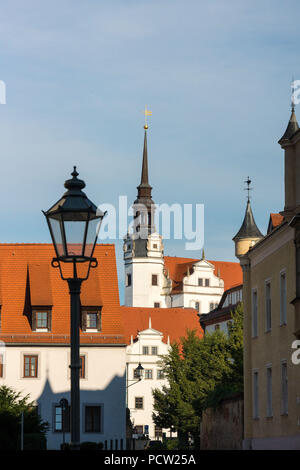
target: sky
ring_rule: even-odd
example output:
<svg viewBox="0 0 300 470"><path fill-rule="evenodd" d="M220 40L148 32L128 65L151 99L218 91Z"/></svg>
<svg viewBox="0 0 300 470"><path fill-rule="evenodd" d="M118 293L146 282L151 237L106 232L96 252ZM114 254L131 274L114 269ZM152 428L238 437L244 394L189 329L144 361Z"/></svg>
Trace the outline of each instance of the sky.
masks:
<svg viewBox="0 0 300 470"><path fill-rule="evenodd" d="M269 214L284 209L283 152L277 142L285 130L290 114L291 78L299 79L300 3L296 0L281 1L275 0L147 0L63 0L57 1L11 0L2 4L0 10L0 79L6 83L6 104L0 104L1 222L0 242L51 242L42 211L48 209L64 192L63 184L75 164L86 183L86 193L96 204L109 203L117 206L119 195L126 195L130 203L135 200L141 169L145 104L153 113L149 119L148 142L149 174L155 203L205 204L205 254L208 259L235 261L232 238L241 226L246 204L245 180L249 174L253 187L251 203L257 224L262 232L266 232ZM185 240L165 241L165 254L198 258L202 253L185 249ZM115 243L121 297L123 301L123 253L121 240L107 240Z"/></svg>

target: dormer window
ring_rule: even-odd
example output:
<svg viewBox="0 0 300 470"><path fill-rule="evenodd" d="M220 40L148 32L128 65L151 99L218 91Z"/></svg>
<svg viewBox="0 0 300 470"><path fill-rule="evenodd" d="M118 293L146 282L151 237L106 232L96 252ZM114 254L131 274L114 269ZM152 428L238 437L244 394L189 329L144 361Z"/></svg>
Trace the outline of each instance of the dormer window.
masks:
<svg viewBox="0 0 300 470"><path fill-rule="evenodd" d="M91 332L96 332L101 331L101 307L97 308L86 308L82 309L82 331Z"/></svg>
<svg viewBox="0 0 300 470"><path fill-rule="evenodd" d="M32 330L38 332L44 332L51 331L51 309L46 309L38 308L32 310Z"/></svg>

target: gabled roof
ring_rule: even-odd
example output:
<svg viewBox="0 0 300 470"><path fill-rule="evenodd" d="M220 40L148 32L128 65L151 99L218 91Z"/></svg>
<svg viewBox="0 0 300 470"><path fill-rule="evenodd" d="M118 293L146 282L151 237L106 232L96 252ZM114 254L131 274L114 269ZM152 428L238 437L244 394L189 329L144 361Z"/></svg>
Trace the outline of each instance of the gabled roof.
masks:
<svg viewBox="0 0 300 470"><path fill-rule="evenodd" d="M165 256L164 258L165 263L165 267L173 283L172 293L176 294L182 291L183 283L182 285L183 279L187 274L188 269L191 270L194 264L202 260L196 259ZM231 262L207 260L207 261L214 266L214 275L218 276L220 273L220 277L224 282L224 289L226 290L234 285L242 283L243 278L242 271L239 263L235 262Z"/></svg>
<svg viewBox="0 0 300 470"><path fill-rule="evenodd" d="M68 284L60 278L59 270L51 267L51 260L55 255L52 244L0 244L1 312L1 323L0 340L12 343L68 343L70 331L70 300ZM83 307L97 306L102 307L102 331L98 333L81 332L81 342L87 343L124 344L124 335L120 310L114 245L104 245L96 245L94 256L98 259L98 267L91 270L89 279L82 284L81 303ZM32 331L30 319L31 309L36 306L48 306L52 312L52 327L51 332L42 334Z"/></svg>
<svg viewBox="0 0 300 470"><path fill-rule="evenodd" d="M284 221L284 217L281 214L277 213L270 213L270 215L268 227L267 233L269 234L272 231Z"/></svg>
<svg viewBox="0 0 300 470"><path fill-rule="evenodd" d="M147 330L149 325L149 317L151 317L151 323L153 328L158 331L163 333L163 342L167 343L169 335L171 343L175 341L179 342L181 337L185 336L187 329L192 330L196 329L199 338L203 336L203 331L200 325L196 309L172 308L152 308L132 307L122 306L121 311L123 316L126 341L128 345L130 342L131 334L135 338L139 332Z"/></svg>
<svg viewBox="0 0 300 470"><path fill-rule="evenodd" d="M261 232L259 230L255 222L253 214L251 207L250 201L248 199L244 218L242 225L237 234L233 237L233 241L244 239L253 238L253 239L262 238L263 236Z"/></svg>
<svg viewBox="0 0 300 470"><path fill-rule="evenodd" d="M201 325L205 327L212 324L218 323L223 321L227 321L231 319L231 314L235 312L236 309L240 302L234 303L236 304L231 304L225 307L223 306L228 295L233 292L241 290L244 284L240 284L224 291L224 292L217 308L216 308L207 314L201 314L200 319Z"/></svg>

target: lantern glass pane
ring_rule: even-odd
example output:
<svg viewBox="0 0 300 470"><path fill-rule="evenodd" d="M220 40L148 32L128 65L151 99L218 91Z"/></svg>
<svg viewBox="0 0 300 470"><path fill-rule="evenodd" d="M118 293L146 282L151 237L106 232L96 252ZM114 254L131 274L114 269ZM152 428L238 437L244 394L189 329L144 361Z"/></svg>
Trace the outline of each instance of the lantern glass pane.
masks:
<svg viewBox="0 0 300 470"><path fill-rule="evenodd" d="M62 226L60 220L49 218L49 222L51 227L52 233L54 239L54 243L57 255L58 256L63 256L64 254L62 234Z"/></svg>
<svg viewBox="0 0 300 470"><path fill-rule="evenodd" d="M85 256L89 257L93 257L94 246L98 236L100 228L101 223L101 219L97 218L96 218L89 221L88 226L86 241L85 252Z"/></svg>
<svg viewBox="0 0 300 470"><path fill-rule="evenodd" d="M85 230L86 225L86 221L64 221L65 234L66 238L67 250L67 256L82 256Z"/></svg>

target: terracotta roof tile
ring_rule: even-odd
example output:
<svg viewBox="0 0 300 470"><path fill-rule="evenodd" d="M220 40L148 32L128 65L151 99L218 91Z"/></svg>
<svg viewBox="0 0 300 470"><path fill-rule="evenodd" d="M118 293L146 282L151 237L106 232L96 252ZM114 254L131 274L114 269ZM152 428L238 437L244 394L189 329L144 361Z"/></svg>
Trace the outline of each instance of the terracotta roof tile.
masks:
<svg viewBox="0 0 300 470"><path fill-rule="evenodd" d="M191 269L193 265L201 259L195 259L176 257L171 257L167 256L164 258L165 262L165 267L169 273L169 275L173 282L173 293L178 293L182 291L182 282L187 273L188 268ZM215 268L214 273L217 277L219 271L221 279L224 281L224 289L226 290L235 285L240 284L243 282L242 270L239 263L237 262L213 261L207 260L209 263L213 264Z"/></svg>
<svg viewBox="0 0 300 470"><path fill-rule="evenodd" d="M41 334L34 334L31 329L29 314L34 303L45 305L49 302L52 307L52 329L51 334L43 334L43 341L50 342L56 342L52 337L58 338L62 335L70 335L70 300L67 282L60 278L59 270L51 267L51 260L55 255L52 244L0 244L1 311L1 324L0 339L10 336L21 340L22 336L30 337L30 342L35 338L38 343L38 338ZM114 245L99 245L95 249L95 256L98 261L98 267L92 270L89 279L82 284L82 304L88 306L102 306L102 331L91 337L90 342L101 343L109 341L116 342L115 337L120 337L117 342L124 343L122 318L120 310L116 264ZM87 338L87 333L81 333L81 339Z"/></svg>
<svg viewBox="0 0 300 470"><path fill-rule="evenodd" d="M138 332L147 329L149 326L149 319L151 316L151 324L152 328L163 333L163 341L167 344L168 336L170 337L170 343L175 341L179 342L181 337L185 336L187 329L192 330L196 329L199 338L203 336L203 331L200 325L197 311L193 309L177 308L146 308L122 306L121 309L124 321L124 326L126 342L130 343L131 334L135 338Z"/></svg>

